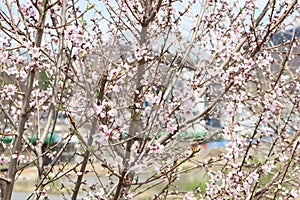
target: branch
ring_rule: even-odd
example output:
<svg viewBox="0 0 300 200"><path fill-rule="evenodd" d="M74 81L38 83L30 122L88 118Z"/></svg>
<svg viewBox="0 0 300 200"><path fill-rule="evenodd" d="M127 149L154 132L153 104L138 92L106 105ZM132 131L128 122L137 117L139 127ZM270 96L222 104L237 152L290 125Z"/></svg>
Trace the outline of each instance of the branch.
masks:
<svg viewBox="0 0 300 200"><path fill-rule="evenodd" d="M162 0L158 0L158 2L155 9L152 13L151 16L146 19L142 24L142 26L148 26L148 24L152 22L159 11L162 4Z"/></svg>
<svg viewBox="0 0 300 200"><path fill-rule="evenodd" d="M201 113L197 115L192 118L185 121L179 125L178 129L181 129L187 125L196 121L208 114L217 104L218 103L222 100L223 96L227 93L229 89L233 86L234 82L232 82L234 81L230 82L223 92L223 93L219 95L215 101L211 104ZM161 138L159 143L164 145L170 139L174 136L174 133L170 133Z"/></svg>
<svg viewBox="0 0 300 200"><path fill-rule="evenodd" d="M263 10L259 16L255 21L255 25L254 25L253 29L256 28L268 11L269 9L269 7L273 1L276 1L274 0L270 1L268 1L268 2L265 6ZM233 53L231 55L234 53L239 51L246 41L247 40L247 36L243 38L242 38L233 51ZM226 69L226 67L230 61L231 60L231 56L228 56L227 58L220 66L221 69Z"/></svg>
<svg viewBox="0 0 300 200"><path fill-rule="evenodd" d="M4 181L8 183L12 182L11 181L11 179L3 177L0 177L0 180Z"/></svg>
<svg viewBox="0 0 300 200"><path fill-rule="evenodd" d="M23 99L22 111L21 114L19 124L17 131L18 131L18 135L14 141L12 154L18 155L21 151L22 147L22 142L23 136L25 129L25 125L28 118L29 107L30 103L32 88L33 90L33 85L35 78L35 66L29 73L27 77L27 80L25 90L25 95ZM16 158L11 158L11 160L6 177L11 180L13 180L11 182L6 184L5 199L11 199L11 197L14 185L14 181L17 170L18 160L17 156ZM44 31L45 15L46 14L44 14L40 16L40 18L38 28L36 36L35 46L37 47L41 47L41 44ZM44 8L46 8L47 1L48 0L44 1ZM44 10L44 13L46 13L46 10Z"/></svg>

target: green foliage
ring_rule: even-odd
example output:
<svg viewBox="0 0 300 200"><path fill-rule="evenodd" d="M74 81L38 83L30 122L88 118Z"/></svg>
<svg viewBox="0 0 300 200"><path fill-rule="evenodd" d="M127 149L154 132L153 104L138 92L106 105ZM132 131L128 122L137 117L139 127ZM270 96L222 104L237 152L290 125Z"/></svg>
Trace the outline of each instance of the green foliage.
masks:
<svg viewBox="0 0 300 200"><path fill-rule="evenodd" d="M207 186L206 185L207 181L208 183L208 179L195 179L197 178L194 179L190 181L186 181L186 183L182 186L184 186L184 190L187 191L196 191L194 190L199 189L202 191L200 192L205 192Z"/></svg>
<svg viewBox="0 0 300 200"><path fill-rule="evenodd" d="M50 85L49 80L50 80L47 75L45 71L42 71L38 73L38 78L37 76L39 86L43 89L45 89Z"/></svg>

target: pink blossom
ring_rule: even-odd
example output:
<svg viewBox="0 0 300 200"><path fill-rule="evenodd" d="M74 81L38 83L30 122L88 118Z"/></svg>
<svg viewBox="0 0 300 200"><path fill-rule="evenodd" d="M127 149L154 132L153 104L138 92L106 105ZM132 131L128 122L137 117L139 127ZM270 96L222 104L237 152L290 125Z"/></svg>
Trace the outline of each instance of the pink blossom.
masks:
<svg viewBox="0 0 300 200"><path fill-rule="evenodd" d="M29 54L31 55L32 59L36 59L40 57L41 53L40 52L40 48L34 47L29 50Z"/></svg>
<svg viewBox="0 0 300 200"><path fill-rule="evenodd" d="M290 193L293 198L295 198L299 197L300 191L299 193L299 188L298 190L294 188L295 189L292 189Z"/></svg>
<svg viewBox="0 0 300 200"><path fill-rule="evenodd" d="M272 168L274 168L274 161L268 161L267 163L261 166L261 168L265 174L267 174L271 172Z"/></svg>
<svg viewBox="0 0 300 200"><path fill-rule="evenodd" d="M126 195L125 199L127 200L128 199L132 199L133 197L133 193L130 193Z"/></svg>
<svg viewBox="0 0 300 200"><path fill-rule="evenodd" d="M36 17L37 15L37 14L34 9L32 5L28 2L24 5L23 3L20 7L21 9L21 10L23 13L25 17Z"/></svg>
<svg viewBox="0 0 300 200"><path fill-rule="evenodd" d="M8 51L3 51L1 55L0 53L0 61L3 62L4 62L8 59L9 55Z"/></svg>
<svg viewBox="0 0 300 200"><path fill-rule="evenodd" d="M99 115L100 115L101 118L104 118L105 117L105 113L103 112L104 108L104 106L102 105L95 105L96 110L96 114Z"/></svg>
<svg viewBox="0 0 300 200"><path fill-rule="evenodd" d="M40 192L42 200L43 199L47 199L48 198L47 191L51 188L49 186L45 188L41 191Z"/></svg>
<svg viewBox="0 0 300 200"><path fill-rule="evenodd" d="M9 159L3 154L1 154L0 159L0 165L5 165L8 161Z"/></svg>
<svg viewBox="0 0 300 200"><path fill-rule="evenodd" d="M284 153L279 153L278 158L279 161L282 162L286 161L288 158Z"/></svg>
<svg viewBox="0 0 300 200"><path fill-rule="evenodd" d="M186 193L183 199L184 200L197 200L197 199L194 194L194 193L190 191Z"/></svg>
<svg viewBox="0 0 300 200"><path fill-rule="evenodd" d="M248 175L246 179L246 181L250 184L254 182L257 182L259 177L259 173L258 175L257 170L255 170L255 171Z"/></svg>
<svg viewBox="0 0 300 200"><path fill-rule="evenodd" d="M106 200L107 198L105 194L105 190L103 188L99 188L101 189L98 189L98 191L87 196L82 199L87 200L92 200L97 199Z"/></svg>
<svg viewBox="0 0 300 200"><path fill-rule="evenodd" d="M136 154L138 152L139 144L139 142L138 141L134 141L134 142L131 148L131 151L134 151Z"/></svg>
<svg viewBox="0 0 300 200"><path fill-rule="evenodd" d="M123 165L123 158L121 156L117 155L114 159L114 166L117 167L121 167L122 169Z"/></svg>
<svg viewBox="0 0 300 200"><path fill-rule="evenodd" d="M107 126L108 125L100 125L100 129L102 130L105 135L105 136L109 136L111 132L110 128L109 130Z"/></svg>
<svg viewBox="0 0 300 200"><path fill-rule="evenodd" d="M18 71L16 67L15 66L11 66L13 67L10 67L4 71L9 75L18 75Z"/></svg>
<svg viewBox="0 0 300 200"><path fill-rule="evenodd" d="M162 153L162 151L164 148L164 146L160 144L153 144L155 145L150 145L149 150L150 148L149 154L157 154Z"/></svg>
<svg viewBox="0 0 300 200"><path fill-rule="evenodd" d="M75 26L77 25L70 25L72 26L68 26L65 31L66 35L66 36L74 45L79 46L84 45L86 41L87 37L88 39L88 34L83 30L83 26L81 25ZM82 51L85 49L79 49Z"/></svg>
<svg viewBox="0 0 300 200"><path fill-rule="evenodd" d="M16 92L17 92L17 88L16 86L12 84L7 84L9 85L4 85L1 96L1 98L5 98L12 99Z"/></svg>
<svg viewBox="0 0 300 200"><path fill-rule="evenodd" d="M120 87L118 85L114 85L112 89L113 92L120 92Z"/></svg>
<svg viewBox="0 0 300 200"><path fill-rule="evenodd" d="M18 155L17 154L13 154L12 153L11 158L14 159L18 158Z"/></svg>
<svg viewBox="0 0 300 200"><path fill-rule="evenodd" d="M171 120L168 120L167 125L166 129L167 127L167 132L169 133L173 133L176 129L177 131L177 126L178 126L175 121L175 120L169 119Z"/></svg>
<svg viewBox="0 0 300 200"><path fill-rule="evenodd" d="M56 155L57 152L56 151L50 152L45 155L51 159L54 159Z"/></svg>

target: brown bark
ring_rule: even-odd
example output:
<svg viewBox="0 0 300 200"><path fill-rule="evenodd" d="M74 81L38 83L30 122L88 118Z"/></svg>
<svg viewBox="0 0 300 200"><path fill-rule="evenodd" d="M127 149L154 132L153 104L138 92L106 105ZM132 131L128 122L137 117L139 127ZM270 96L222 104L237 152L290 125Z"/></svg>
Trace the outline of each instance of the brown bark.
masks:
<svg viewBox="0 0 300 200"><path fill-rule="evenodd" d="M35 67L33 67L29 73L27 78L25 91L25 95L23 101L22 109L22 113L20 117L19 124L17 130L18 134L15 139L13 144L13 148L12 155L7 174L6 173L6 178L11 181L5 183L6 184L4 198L6 200L10 200L12 195L12 192L14 187L16 172L17 174L18 157L22 149L22 140L25 129L25 125L28 119L29 106L31 95L31 93L33 89L33 85L35 78ZM46 14L41 14L40 17L39 22L39 26L37 32L35 41L35 45L36 47L40 47L44 31L45 15ZM43 7L42 9L41 7L42 13L46 13L47 5L48 1L45 1Z"/></svg>

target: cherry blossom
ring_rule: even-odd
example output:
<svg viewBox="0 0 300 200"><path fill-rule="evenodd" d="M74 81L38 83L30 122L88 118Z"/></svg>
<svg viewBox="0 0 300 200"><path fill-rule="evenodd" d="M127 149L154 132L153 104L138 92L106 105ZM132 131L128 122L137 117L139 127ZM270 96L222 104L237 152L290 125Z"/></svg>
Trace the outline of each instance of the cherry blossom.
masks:
<svg viewBox="0 0 300 200"><path fill-rule="evenodd" d="M296 198L299 194L299 104L298 49L299 41L297 1L263 2L251 0L243 1L160 1L117 0L113 1L28 1L5 1L1 2L0 24L0 88L1 112L0 117L1 149L0 164L9 167L1 178L1 197L10 200L15 183L11 184L6 180L17 180L29 166L37 170L37 182L30 198L48 198L49 186L55 181L65 180L59 192L65 194L70 191L71 199L77 199L79 194L88 199L133 199L152 192L154 185L158 184L155 199L179 198L188 199L233 199ZM205 177L200 183L207 186L203 191L199 187L186 190L180 183L174 193L173 188L183 179L201 170L205 171ZM57 134L63 139L58 142L49 142L49 137ZM45 166L45 158L50 158L52 166ZM93 183L89 183L88 174L94 178ZM213 146L219 143L226 144L221 147Z"/></svg>
<svg viewBox="0 0 300 200"><path fill-rule="evenodd" d="M17 90L16 86L11 84L7 84L9 85L4 85L1 96L2 99L8 98L6 99L12 99L15 94Z"/></svg>
<svg viewBox="0 0 300 200"><path fill-rule="evenodd" d="M153 145L152 145L148 148L150 149L149 154L159 154L163 152L164 146L159 144L155 144Z"/></svg>
<svg viewBox="0 0 300 200"><path fill-rule="evenodd" d="M0 159L0 165L4 165L8 162L8 158L3 154L1 154Z"/></svg>
<svg viewBox="0 0 300 200"><path fill-rule="evenodd" d="M184 197L183 200L196 200L197 199L194 194L193 192L187 192Z"/></svg>

